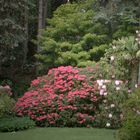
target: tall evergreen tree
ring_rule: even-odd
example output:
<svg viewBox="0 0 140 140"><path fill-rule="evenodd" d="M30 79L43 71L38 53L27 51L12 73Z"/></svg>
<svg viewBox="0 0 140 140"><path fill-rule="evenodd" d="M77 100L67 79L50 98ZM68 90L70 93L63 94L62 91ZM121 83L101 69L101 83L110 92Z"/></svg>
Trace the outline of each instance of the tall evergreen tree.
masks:
<svg viewBox="0 0 140 140"><path fill-rule="evenodd" d="M0 3L0 27L0 75L7 75L7 74L12 76L15 71L21 67L22 67L26 59L27 47L27 42L25 46L24 42L25 43L27 39L27 16L27 0L1 0Z"/></svg>

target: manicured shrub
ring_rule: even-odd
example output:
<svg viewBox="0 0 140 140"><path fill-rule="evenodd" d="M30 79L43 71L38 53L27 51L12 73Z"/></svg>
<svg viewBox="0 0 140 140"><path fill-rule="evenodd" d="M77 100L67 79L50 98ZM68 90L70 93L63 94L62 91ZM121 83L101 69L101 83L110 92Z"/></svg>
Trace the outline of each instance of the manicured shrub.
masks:
<svg viewBox="0 0 140 140"><path fill-rule="evenodd" d="M10 117L6 118L1 118L0 121L0 131L3 132L9 132L23 130L31 128L33 128L35 125L34 121L29 119L28 117L21 117L23 118L17 117Z"/></svg>
<svg viewBox="0 0 140 140"><path fill-rule="evenodd" d="M55 68L50 70L46 76L40 77L35 80L32 81L31 86L29 91L25 93L23 97L19 98L19 99L16 104L15 109L17 115L22 116L28 115L31 118L36 121L37 125L42 126L81 126L94 125L95 116L94 115L100 101L100 97L95 79L93 77L89 77L84 74L82 74L82 69L72 68L74 67L69 66L65 67L61 66L62 67ZM94 71L91 68L90 71Z"/></svg>

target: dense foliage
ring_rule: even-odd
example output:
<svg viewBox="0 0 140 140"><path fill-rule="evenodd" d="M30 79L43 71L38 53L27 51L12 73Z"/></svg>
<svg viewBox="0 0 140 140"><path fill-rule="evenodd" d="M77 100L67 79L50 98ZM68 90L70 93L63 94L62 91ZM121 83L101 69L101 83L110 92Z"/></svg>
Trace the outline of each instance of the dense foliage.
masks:
<svg viewBox="0 0 140 140"><path fill-rule="evenodd" d="M106 45L109 41L109 39L107 35L107 29L103 27L105 25L95 24L93 20L94 12L92 9L92 1L90 0L89 1L85 3L75 4L66 4L59 7L54 13L53 18L48 20L49 25L44 32L43 32L39 42L40 49L40 53L37 56L41 63L45 69L47 68L56 67L61 65L84 66L88 63L87 65L90 65L95 63L92 61L98 61L103 54L108 45Z"/></svg>
<svg viewBox="0 0 140 140"><path fill-rule="evenodd" d="M108 0L95 0L94 6L95 12L96 10L95 19L96 21L106 25L106 26L109 30L108 35L111 37L109 38L116 39L120 38L123 36L129 36L134 34L135 30L139 28L140 9L140 5L139 0Z"/></svg>
<svg viewBox="0 0 140 140"><path fill-rule="evenodd" d="M126 100L128 97L128 95L130 92L127 87L128 85L126 81L116 80L97 80L98 85L99 83L99 87L100 91L99 92L102 97L102 101L99 105L98 111L97 109L96 112L96 124L98 127L115 128L120 128L122 125L123 120L122 117L122 105Z"/></svg>
<svg viewBox="0 0 140 140"><path fill-rule="evenodd" d="M90 127L94 126L98 127L117 128L122 127L118 134L118 140L138 140L140 133L139 129L140 119L139 91L131 95L140 82L140 19L140 4L139 0L61 0L9 0L1 0L0 3L0 54L0 86L0 114L0 131L14 131L26 129L34 126L34 122L39 126L72 127ZM48 73L48 74L33 80L28 91L22 96L29 86L30 81L39 74L42 74L37 72ZM20 96L15 106L15 101L10 96L17 98ZM12 86L12 91L15 95L12 95L11 90L8 84ZM15 117L13 113L22 118ZM8 116L13 118L4 118ZM137 35L135 36L135 29Z"/></svg>
<svg viewBox="0 0 140 140"><path fill-rule="evenodd" d="M99 68L97 67L81 69L74 68L70 66L64 67L63 66L50 70L46 76L40 77L35 80L33 80L29 91L27 92L20 98L18 100L15 107L15 112L20 116L28 116L35 120L37 125L42 126L58 126L65 127L63 126L76 127L81 127L85 126L90 127L96 126L100 127L117 128L121 126L122 119L121 116L122 111L121 108L121 104L127 99L128 91L124 82L119 80L112 81L110 80L96 80L97 77L96 72Z"/></svg>
<svg viewBox="0 0 140 140"><path fill-rule="evenodd" d="M106 78L112 78L110 77L114 76L114 78L125 80L129 80L131 83L131 88L134 89L135 85L136 83L137 85L138 74L139 60L140 56L139 54L140 47L133 36L129 36L131 37L122 37L121 39L115 40L114 40L110 46L110 48L106 51L105 56L100 62L100 64L102 67L106 67L106 70L101 71L101 73L107 76L108 75L109 77ZM110 71L109 75L107 73Z"/></svg>
<svg viewBox="0 0 140 140"><path fill-rule="evenodd" d="M14 98L13 100L10 96L12 94L10 90L11 90L9 86L5 86L5 87L0 86L0 118L6 116L11 115L12 114L12 110L15 104Z"/></svg>
<svg viewBox="0 0 140 140"><path fill-rule="evenodd" d="M36 54L39 61L39 68L43 68L49 70L49 68L56 67L62 65L70 65L74 66L83 67L89 65L93 65L96 63L93 61L99 61L104 54L105 50L109 48L108 45L113 39L117 39L125 36L134 35L134 31L139 28L139 10L140 4L138 0L133 1L129 0L108 0L70 0L69 2L66 0L41 0L45 5L41 7L42 9L42 17L43 22L45 22L46 28L42 35L43 35L37 44L32 40L36 40L39 33L38 23L41 19L39 19L39 11L41 11L39 4L37 0L12 0L10 1L6 0L2 0L0 3L1 6L0 11L1 15L0 26L1 37L0 42L0 79L10 79L13 83L17 82L20 83L25 75L28 79L24 82L27 83L34 77L36 73L36 65L34 56L38 50L40 52ZM52 19L44 20L48 17ZM51 13L55 10L54 14ZM16 86L20 88L20 85ZM33 75L31 78L31 74Z"/></svg>
<svg viewBox="0 0 140 140"><path fill-rule="evenodd" d="M47 76L44 76L32 81L31 87L29 91L25 93L23 97L19 98L18 102L16 103L15 110L17 114L17 115L22 116L28 115L29 116L34 120L36 121L37 125L42 126L46 125L47 126L82 126L93 125L95 119L94 115L96 110L98 106L98 102L100 101L99 94L95 91L97 91L97 87L95 83L91 80L86 77L86 75L80 74L78 74L79 70L70 66L66 66L68 67L59 67L55 69L51 69L48 74Z"/></svg>
<svg viewBox="0 0 140 140"><path fill-rule="evenodd" d="M134 92L126 102L125 104L124 102L123 110L124 120L123 127L119 130L118 135L118 139L121 140L126 140L124 139L131 140L139 140L140 138L140 89L138 88L135 93Z"/></svg>
<svg viewBox="0 0 140 140"><path fill-rule="evenodd" d="M92 61L99 61L104 54L105 50L109 48L108 45L113 39L117 39L125 36L129 36L134 34L135 30L139 28L139 8L139 4L136 0L135 2L129 1L126 2L122 0L118 2L119 1L99 1L87 0L77 4L66 4L58 8L54 13L53 18L47 21L49 24L43 33L42 37L39 41L39 45L41 48L39 54L37 54L37 57L41 63L40 67L47 69L52 67L56 67L62 65L69 65L82 67L88 65L92 65L95 63Z"/></svg>
<svg viewBox="0 0 140 140"><path fill-rule="evenodd" d="M0 131L3 132L13 132L22 130L29 129L35 127L35 124L33 120L31 120L27 117L21 117L23 118L17 117L10 117L6 118L1 118L0 121Z"/></svg>
<svg viewBox="0 0 140 140"><path fill-rule="evenodd" d="M0 3L0 11L1 15L0 20L0 60L0 75L4 75L9 74L11 77L11 73L13 73L19 69L20 68L21 68L24 62L24 59L26 55L25 49L26 50L24 43L26 42L26 17L27 1L25 0L11 0L13 1L5 0L1 0ZM17 68L14 67L16 66Z"/></svg>

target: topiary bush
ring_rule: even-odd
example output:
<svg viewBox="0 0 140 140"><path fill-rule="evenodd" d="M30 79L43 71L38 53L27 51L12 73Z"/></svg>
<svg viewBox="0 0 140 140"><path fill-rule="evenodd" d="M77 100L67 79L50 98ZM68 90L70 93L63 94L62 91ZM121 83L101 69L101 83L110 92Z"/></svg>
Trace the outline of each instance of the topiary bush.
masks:
<svg viewBox="0 0 140 140"><path fill-rule="evenodd" d="M0 131L3 132L9 132L23 130L27 129L32 128L36 125L35 124L33 120L29 120L31 119L27 117L21 117L23 118L17 117L10 117L6 118L1 118L0 121Z"/></svg>
<svg viewBox="0 0 140 140"><path fill-rule="evenodd" d="M97 110L99 102L101 102L101 97L97 91L98 91L98 87L95 80L93 76L89 76L89 77L81 73L85 73L86 72L81 69L74 68L70 66L65 67L61 66L62 67L55 68L50 70L46 76L40 77L35 80L32 81L31 86L29 91L27 92L20 98L18 100L15 107L15 112L16 112L18 116L24 116L26 115L35 120L37 125L42 126L68 126L73 127L77 126L80 127L89 125L93 126L94 125L95 115L95 111ZM89 70L93 72L92 68Z"/></svg>

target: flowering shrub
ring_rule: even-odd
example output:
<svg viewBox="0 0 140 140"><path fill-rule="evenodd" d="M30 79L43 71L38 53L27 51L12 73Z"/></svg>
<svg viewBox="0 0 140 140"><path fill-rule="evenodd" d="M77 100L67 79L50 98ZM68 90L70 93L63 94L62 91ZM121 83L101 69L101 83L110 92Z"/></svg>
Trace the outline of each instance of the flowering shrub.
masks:
<svg viewBox="0 0 140 140"><path fill-rule="evenodd" d="M80 127L85 126L87 127L94 126L112 128L117 128L121 126L122 120L122 115L121 104L126 100L128 95L127 82L119 80L97 80L97 76L95 71L98 70L98 67L90 68L90 67L82 69L73 68L72 66L62 67L51 69L46 76L40 77L32 81L31 86L29 91L25 93L23 97L19 98L18 102L16 103L15 110L18 116L28 116L34 120L35 120L37 125L42 126L59 126L64 127L62 126L76 127L76 126Z"/></svg>
<svg viewBox="0 0 140 140"><path fill-rule="evenodd" d="M119 80L97 80L97 82L99 86L99 93L102 97L102 102L99 106L99 110L96 111L96 125L101 127L114 128L119 128L122 124L122 117L123 119L122 110L122 105L128 97L128 93L132 92L127 88L127 80L126 82Z"/></svg>
<svg viewBox="0 0 140 140"><path fill-rule="evenodd" d="M94 78L93 77L89 77L81 72L81 69L74 68L70 66L65 67L61 66L62 67L55 68L50 70L46 76L40 77L32 81L31 86L29 91L25 93L23 97L19 98L16 104L15 109L16 113L20 116L24 116L26 115L36 121L37 125L42 126L46 125L47 126L78 126L80 127L85 126L94 125L95 116L95 112L98 107L98 105L100 101L100 96L97 91L98 90L96 82Z"/></svg>

